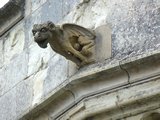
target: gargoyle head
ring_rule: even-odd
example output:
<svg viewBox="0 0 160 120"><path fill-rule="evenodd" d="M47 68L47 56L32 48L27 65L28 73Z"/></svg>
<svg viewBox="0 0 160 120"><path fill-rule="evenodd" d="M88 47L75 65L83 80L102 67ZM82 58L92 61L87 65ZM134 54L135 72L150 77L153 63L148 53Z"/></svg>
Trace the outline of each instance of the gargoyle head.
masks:
<svg viewBox="0 0 160 120"><path fill-rule="evenodd" d="M52 38L52 33L51 33L55 28L55 27L54 23L53 23L49 21L47 23L39 24L34 24L32 31L34 38L34 40L40 47L45 48L46 48L50 38Z"/></svg>

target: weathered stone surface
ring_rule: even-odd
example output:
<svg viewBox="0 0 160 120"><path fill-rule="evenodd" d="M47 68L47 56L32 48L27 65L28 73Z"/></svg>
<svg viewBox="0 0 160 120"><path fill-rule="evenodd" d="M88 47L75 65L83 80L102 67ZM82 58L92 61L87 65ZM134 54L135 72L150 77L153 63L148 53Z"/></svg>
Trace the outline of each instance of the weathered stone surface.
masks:
<svg viewBox="0 0 160 120"><path fill-rule="evenodd" d="M70 61L68 61L68 77L70 77L75 74L76 74L77 71L78 73L78 68L76 64Z"/></svg>
<svg viewBox="0 0 160 120"><path fill-rule="evenodd" d="M5 88L5 87L7 83L6 84L5 73L5 68L0 68L0 84L1 82L0 87L0 96L2 96L5 91L6 93Z"/></svg>
<svg viewBox="0 0 160 120"><path fill-rule="evenodd" d="M38 23L42 22L41 21L41 11L40 13L41 8L40 6L40 8L35 11L35 12L28 16L27 17L25 20L25 26L24 24L25 28L24 26L25 30L25 47L27 48L32 44L34 43L32 32L32 25Z"/></svg>
<svg viewBox="0 0 160 120"><path fill-rule="evenodd" d="M43 85L47 75L47 69L40 71L33 77L33 95L32 106L33 106L39 103L42 98L44 87L44 85Z"/></svg>
<svg viewBox="0 0 160 120"><path fill-rule="evenodd" d="M81 1L79 0L73 0L65 1L67 0L62 0L62 7L63 7L62 11L62 15L65 16L68 14L69 14L69 13L73 8L74 10L74 7Z"/></svg>
<svg viewBox="0 0 160 120"><path fill-rule="evenodd" d="M140 116L133 116L125 119L128 120L141 120L142 115L138 115Z"/></svg>
<svg viewBox="0 0 160 120"><path fill-rule="evenodd" d="M33 12L43 5L47 0L32 0L30 1L32 5L31 11Z"/></svg>
<svg viewBox="0 0 160 120"><path fill-rule="evenodd" d="M111 72L107 71L103 71L103 70L98 74L94 74L94 70L90 69L89 71L84 72L84 75L83 74L82 72L81 76L83 76L79 80L77 79L72 79L77 77L75 76L71 77L70 81L72 85L71 84L70 89L74 94L76 99L80 99L84 96L85 96L96 93L97 92L104 91L121 86L122 86L128 83L128 77L125 71L121 70L122 69L118 67L111 69ZM85 76L85 74L86 74L88 75ZM77 82L78 84L75 83ZM83 82L84 81L86 82Z"/></svg>
<svg viewBox="0 0 160 120"><path fill-rule="evenodd" d="M3 120L16 120L16 98L17 100L16 95L16 89L12 89L12 90L8 92L4 95L0 97L0 103L1 107L0 114L0 118Z"/></svg>
<svg viewBox="0 0 160 120"><path fill-rule="evenodd" d="M158 79L153 81L152 81L142 84L138 84L135 86L131 84L130 87L124 86L122 86L126 88L120 89L118 89L114 91L106 93L105 92L95 96L89 97L82 101L71 109L71 110L67 112L65 117L59 117L60 120L68 119L73 120L79 120L92 118L94 120L101 120L103 119L108 120L112 119L114 120L121 119L136 115L144 112L150 109L151 110L158 109L159 107L159 98L160 100L159 91L159 84L160 80ZM139 117L134 117L137 118Z"/></svg>
<svg viewBox="0 0 160 120"><path fill-rule="evenodd" d="M96 37L96 39L95 44L96 42L95 49L95 58L97 62L100 62L105 61L105 60L110 58L112 53L111 54L112 50L112 47L111 49L112 44L111 35L111 30L108 25L102 25L95 29Z"/></svg>
<svg viewBox="0 0 160 120"><path fill-rule="evenodd" d="M3 40L4 39L0 38L0 57L1 55L0 60L0 69L4 64L4 58L3 45Z"/></svg>
<svg viewBox="0 0 160 120"><path fill-rule="evenodd" d="M29 108L31 104L32 96L32 85L31 80L27 79L27 80L20 82L22 83L17 84L17 86L13 87L11 90L7 91L4 95L0 97L0 103L1 107L0 114L0 118L4 120L16 120L17 118L17 116L19 116Z"/></svg>
<svg viewBox="0 0 160 120"><path fill-rule="evenodd" d="M103 65L99 66L98 65L90 70L84 68L78 71L75 76L74 76L69 79L71 83L67 83L63 85L58 87L51 92L51 94L49 93L50 98L47 98L46 101L43 99L41 104L36 106L33 111L34 115L37 111L36 110L41 108L41 110L44 108L48 111L53 118L54 119L66 110L75 106L79 104L77 103L84 100L85 101L91 98L95 95L99 93L102 97L103 98L99 100L99 103L94 102L97 106L94 110L92 107L95 107L93 102L91 100L90 104L86 103L83 105L90 106L90 109L85 111L88 115L93 112L93 110L97 111L101 109L104 110L104 109L108 109L107 115L105 112L104 115L106 115L110 118L114 118L116 119L120 118L124 116L130 116L132 112L135 114L145 111L149 108L156 108L160 106L157 106L157 105L160 98L159 95L159 79L155 78L156 77L150 76L152 81L148 82L142 78L141 82L134 83L130 83L127 81L129 77L127 73L122 67L118 67L119 64L111 65L106 64L106 66ZM71 103L67 102L66 101L70 98L67 98L67 96L62 99L64 101L58 100L62 98L59 96L64 96L67 91L71 93L74 97L74 102L70 100ZM78 107L74 113L74 109L71 109L75 115L75 113L82 115L79 111L84 109L84 106L82 106L83 109L79 108L79 106L76 107ZM115 111L110 113L111 108L112 109L114 110L114 105L116 110ZM123 110L128 111L124 114L121 114ZM108 104L106 106L104 105L107 101ZM55 107L58 105L60 104L61 107ZM127 112L131 109L129 108L134 108L129 112ZM68 116L69 115L73 116L70 113L66 115ZM95 99L99 99L99 97L95 97ZM104 100L102 105L99 104L103 102L101 101ZM113 102L114 100L118 102L117 103ZM110 98L116 98L114 99L108 99ZM143 104L139 104L140 101ZM47 107L43 107L47 105L49 106ZM79 118L79 116L75 118L75 119ZM91 66L88 67L91 68ZM106 97L103 96L106 95ZM130 104L130 106L127 105ZM94 113L97 114L97 112ZM142 83L145 82L147 83ZM52 105L53 107L50 106ZM100 108L99 105L101 106ZM106 107L108 108L103 108ZM58 111L53 111L56 110Z"/></svg>
<svg viewBox="0 0 160 120"><path fill-rule="evenodd" d="M112 32L112 48L113 58L119 59L126 58L126 57L133 56L158 49L159 49L159 38L160 38L157 26L159 23L159 0L151 1L152 0L133 1L129 0L125 1L119 0L120 1L107 0L109 1L97 0L93 0L88 3L84 3L76 9L69 14L66 19L66 21L76 23L86 27L96 27L105 23L107 23L111 26Z"/></svg>
<svg viewBox="0 0 160 120"><path fill-rule="evenodd" d="M35 117L34 120L49 120L50 119L48 115L47 113L46 115L43 111L43 114L39 115L36 119Z"/></svg>
<svg viewBox="0 0 160 120"><path fill-rule="evenodd" d="M142 79L145 80L149 79L150 76L155 77L159 76L159 71L160 71L159 67L160 65L159 60L160 58L158 53L153 55L152 55L148 57L147 58L146 60L144 55L143 59L137 60L133 57L130 58L125 60L120 61L121 68L127 71L127 72L129 76L129 80L130 82L134 82L142 80ZM133 63L131 62L134 61ZM137 57L138 59L138 56Z"/></svg>
<svg viewBox="0 0 160 120"><path fill-rule="evenodd" d="M50 58L51 52L50 54L50 50L49 46L47 49L41 49L37 44L33 44L31 45L30 45L28 50L29 54L28 69L28 76L30 76L39 71L44 69L48 67L48 61ZM52 52L53 55L56 53Z"/></svg>
<svg viewBox="0 0 160 120"><path fill-rule="evenodd" d="M68 91L65 91L65 94L61 95L60 96L56 98L56 102L53 106L53 104L49 104L46 108L45 110L48 114L50 118L55 119L57 116L57 114L62 113L65 109L65 108L69 107L66 105L69 104L73 103L75 99L74 98L74 94L73 96L72 92ZM55 110L56 108L56 112ZM62 104L63 103L65 104ZM49 109L50 108L52 109Z"/></svg>
<svg viewBox="0 0 160 120"><path fill-rule="evenodd" d="M49 20L55 23L60 23L58 22L63 21L63 19L76 5L77 4L79 3L79 0L68 0L70 1L62 0L48 0L44 5L41 10L41 18L43 22Z"/></svg>
<svg viewBox="0 0 160 120"><path fill-rule="evenodd" d="M12 27L24 17L23 15L24 7L24 1L18 0L10 0L5 6L0 9L0 36L2 36L8 29Z"/></svg>
<svg viewBox="0 0 160 120"><path fill-rule="evenodd" d="M24 26L23 21L22 23L15 27L15 29L7 34L7 36L6 34L2 40L4 41L2 42L3 48L2 46L3 50L2 49L4 56L3 60L4 58L4 64L9 64L12 58L16 55L20 54L22 51L23 53L25 41L24 31L23 24Z"/></svg>
<svg viewBox="0 0 160 120"><path fill-rule="evenodd" d="M29 16L31 14L32 10L31 8L32 8L31 0L27 0L26 2L25 0L25 7L24 16Z"/></svg>
<svg viewBox="0 0 160 120"><path fill-rule="evenodd" d="M42 22L46 21L50 21L49 20L55 23L60 22L58 21L62 20L63 15L61 14L63 14L62 11L63 11L62 0L57 0L59 1L55 0L48 0L45 5L41 8L41 16Z"/></svg>
<svg viewBox="0 0 160 120"><path fill-rule="evenodd" d="M44 90L43 88L44 96L45 96L51 92L51 91L55 89L67 79L68 75L68 61L63 57L57 54L55 56L50 59L48 65L49 67L47 72L47 76L44 82Z"/></svg>
<svg viewBox="0 0 160 120"><path fill-rule="evenodd" d="M15 87L16 91L16 95L15 93L16 99L14 100L13 98L13 101L17 102L16 103L16 108L15 113L16 111L16 119L17 117L17 116L21 116L21 114L25 113L27 109L28 109L32 106L31 105L33 98L33 81L32 77L29 78L24 80ZM12 90L11 91L12 93Z"/></svg>
<svg viewBox="0 0 160 120"><path fill-rule="evenodd" d="M17 85L20 81L24 80L27 76L28 66L27 67L28 60L28 56L24 51L23 53L19 55L14 57L10 62L10 64L6 65L4 68L5 85L5 86L3 90L4 93L9 90L10 90Z"/></svg>
<svg viewBox="0 0 160 120"><path fill-rule="evenodd" d="M132 80L135 82L145 77L145 79L156 74L158 79L159 67L158 69L159 64L157 60L150 59L147 63L143 63L143 61L132 64L131 67L125 67L122 65L125 61L121 61L119 69L120 73L116 71L112 74L109 72L101 72L104 70L111 67L119 66L119 62L115 63L117 60L137 55L158 49L160 49L160 32L159 26L160 12L159 8L160 4L159 0L125 0L127 1L121 0L84 0L79 3L79 0L72 0L68 1L64 0L41 0L37 1L29 1L28 5L30 5L27 15L24 20L25 22L10 30L9 34L5 34L1 39L0 46L0 96L0 103L1 107L0 114L0 118L4 120L16 120L16 115L23 115L27 110L32 111L35 106L44 107L45 102L44 98L52 93L57 95L60 90L68 91L68 94L62 95L58 98L56 95L58 102L53 103L47 111L52 118L48 118L49 116L42 117L42 119L54 119L54 116L59 115L58 113L68 109L73 105L78 105L76 100L81 100L86 98L92 94L96 94L97 91L112 90L116 87L121 86L127 83L127 80ZM112 28L112 58L104 63L99 63L86 67L75 72L68 68L68 61L62 57L50 51L49 48L45 50L39 49L33 41L31 30L33 24L42 22L50 20L56 23L63 23L65 22L76 23L85 27L94 28L107 23ZM135 100L142 95L152 97L153 93L159 92L159 82L152 83L142 86L136 87L130 90L123 89L121 92L117 92L109 95L97 97L93 100L87 101L85 107L89 108L87 112L93 112L94 109L98 110L105 107L105 103L109 106L113 105L117 107L121 114L117 114L117 111L113 112L122 117L123 114L122 109L128 111L127 107L120 104L130 101ZM68 75L73 75L67 82L73 83L65 87L59 86L66 82ZM21 82L29 76L33 76L33 83ZM136 102L137 106L144 110L151 107L152 109L152 105L144 103L146 105L145 108ZM72 110L74 114L83 110L83 106L76 110ZM127 120L137 119L141 118L136 116ZM130 115L136 111L136 110L131 112L124 115ZM72 9L76 4L78 4L76 8ZM154 107L159 105L159 103L153 105ZM155 99L159 100L158 95ZM109 112L104 114L109 115L110 111ZM127 87L130 88L129 82ZM42 106L38 106L39 102ZM131 108L135 108L134 104ZM115 119L119 119L116 115ZM25 28L22 27L25 23ZM147 87L152 85L152 88ZM4 61L5 65L2 65ZM22 99L17 99L19 97Z"/></svg>
<svg viewBox="0 0 160 120"><path fill-rule="evenodd" d="M144 118L147 116L148 118L148 114L149 115L153 113L157 113L156 114L160 112L160 109L156 109L154 110L149 110L146 112L133 116L125 118L126 120L157 120L155 119L150 119L153 117L149 117L149 119ZM144 119L142 119L142 118L143 118ZM159 118L158 117L158 119L159 119Z"/></svg>

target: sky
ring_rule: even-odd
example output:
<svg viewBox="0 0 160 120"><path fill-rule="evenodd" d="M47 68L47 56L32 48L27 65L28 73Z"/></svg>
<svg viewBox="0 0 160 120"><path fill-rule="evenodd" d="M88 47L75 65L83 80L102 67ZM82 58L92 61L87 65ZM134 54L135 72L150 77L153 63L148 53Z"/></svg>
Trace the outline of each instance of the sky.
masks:
<svg viewBox="0 0 160 120"><path fill-rule="evenodd" d="M4 6L9 0L0 0L0 8Z"/></svg>

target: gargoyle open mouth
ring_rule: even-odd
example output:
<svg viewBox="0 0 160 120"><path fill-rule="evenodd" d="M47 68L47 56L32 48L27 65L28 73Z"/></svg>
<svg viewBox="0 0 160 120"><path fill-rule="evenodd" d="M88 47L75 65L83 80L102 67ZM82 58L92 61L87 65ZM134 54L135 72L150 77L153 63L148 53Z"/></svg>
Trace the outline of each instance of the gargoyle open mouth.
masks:
<svg viewBox="0 0 160 120"><path fill-rule="evenodd" d="M47 39L43 39L45 40L36 41L38 45L42 48L47 48L48 40Z"/></svg>

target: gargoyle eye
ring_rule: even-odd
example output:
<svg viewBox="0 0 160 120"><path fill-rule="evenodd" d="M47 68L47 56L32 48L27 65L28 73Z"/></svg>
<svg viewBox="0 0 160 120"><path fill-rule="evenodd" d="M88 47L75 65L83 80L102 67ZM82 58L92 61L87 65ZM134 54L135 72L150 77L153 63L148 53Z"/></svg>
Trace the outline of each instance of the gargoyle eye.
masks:
<svg viewBox="0 0 160 120"><path fill-rule="evenodd" d="M32 31L33 35L37 34L36 33L36 31Z"/></svg>
<svg viewBox="0 0 160 120"><path fill-rule="evenodd" d="M42 32L46 32L48 30L46 28L42 28L41 31Z"/></svg>

